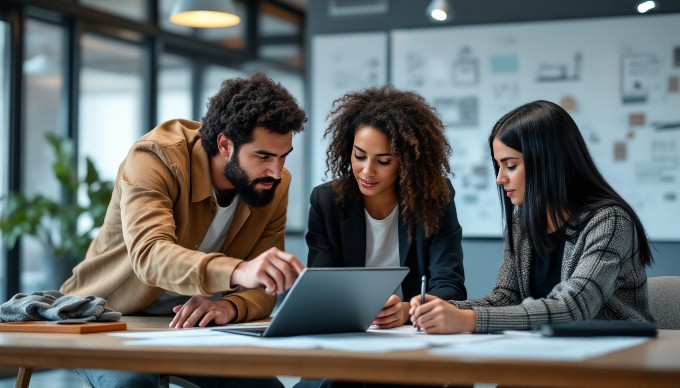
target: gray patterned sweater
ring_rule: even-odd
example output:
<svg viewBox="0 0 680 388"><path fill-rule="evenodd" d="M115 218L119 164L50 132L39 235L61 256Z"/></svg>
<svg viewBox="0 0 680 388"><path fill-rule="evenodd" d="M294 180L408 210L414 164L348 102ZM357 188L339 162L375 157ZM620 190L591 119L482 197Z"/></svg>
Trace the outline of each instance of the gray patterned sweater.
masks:
<svg viewBox="0 0 680 388"><path fill-rule="evenodd" d="M506 243L503 262L493 291L481 299L450 302L463 309L474 309L477 316L476 331L480 333L517 329L528 329L539 323L594 319L613 320L632 320L654 322L648 307L647 276L639 253L634 224L627 213L619 206L609 206L598 210L575 239L565 243L561 274L561 280L545 298L531 299L529 282L531 271L532 250L526 235L520 233L518 214L513 217L513 234L515 251L511 252ZM571 216L583 217L584 213Z"/></svg>

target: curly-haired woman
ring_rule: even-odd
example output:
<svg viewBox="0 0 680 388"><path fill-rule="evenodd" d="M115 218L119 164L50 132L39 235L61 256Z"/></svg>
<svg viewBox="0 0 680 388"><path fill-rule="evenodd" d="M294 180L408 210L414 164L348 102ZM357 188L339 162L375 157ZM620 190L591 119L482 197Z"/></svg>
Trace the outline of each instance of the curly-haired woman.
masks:
<svg viewBox="0 0 680 388"><path fill-rule="evenodd" d="M445 300L465 298L461 227L458 223L453 188L446 175L451 173L448 161L451 149L445 137L443 124L433 109L417 94L385 86L347 94L336 101L330 114L331 122L324 135L330 140L327 152L327 167L335 180L317 187L312 191L306 240L309 248L308 267L373 267L406 266L411 269L399 289L388 300L374 322L380 329L404 325L409 318L409 299L420 292L421 276L428 277L427 292Z"/></svg>

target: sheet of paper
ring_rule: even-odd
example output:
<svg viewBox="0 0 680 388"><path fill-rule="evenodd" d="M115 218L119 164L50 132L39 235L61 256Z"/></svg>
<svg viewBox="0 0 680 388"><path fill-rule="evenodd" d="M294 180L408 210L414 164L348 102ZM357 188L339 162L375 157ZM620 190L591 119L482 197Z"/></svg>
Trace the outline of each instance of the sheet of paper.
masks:
<svg viewBox="0 0 680 388"><path fill-rule="evenodd" d="M315 344L322 349L358 352L378 352L401 351L423 349L430 347L428 342L421 336L416 337L412 336L397 336L382 332L377 332L371 331L360 333L347 333L305 336L297 337L305 339Z"/></svg>
<svg viewBox="0 0 680 388"><path fill-rule="evenodd" d="M446 335L436 334L428 334L422 331L417 331L417 329L410 325L405 325L400 327L388 329L379 329L373 326L367 332L383 333L387 335L400 336L414 336L427 343L431 346L447 346L457 344L473 343L492 340L500 338L501 336L497 334L473 334L467 333Z"/></svg>
<svg viewBox="0 0 680 388"><path fill-rule="evenodd" d="M110 335L131 339L123 344L135 346L176 346L180 347L195 346L211 347L222 346L253 346L277 348L302 349L324 349L357 352L381 352L413 350L434 347L473 343L495 339L497 335L462 334L452 335L429 335L423 332L419 332L411 326L406 325L398 328L388 329L371 328L367 332L313 335L275 338L264 338L220 332L211 330L218 327L138 332L110 333ZM219 326L220 328L243 327L243 324ZM263 326L262 322L244 325L247 326Z"/></svg>
<svg viewBox="0 0 680 388"><path fill-rule="evenodd" d="M206 336L219 335L221 333L214 332L213 329L224 328L262 327L266 327L270 324L267 322L252 322L248 323L232 324L218 326L214 326L203 328L172 329L164 330L145 331L123 332L112 333L109 335L126 338L136 338L141 339L146 338L150 339L155 338L165 338Z"/></svg>
<svg viewBox="0 0 680 388"><path fill-rule="evenodd" d="M118 337L138 339L151 339L156 338L160 339L205 336L211 336L215 334L210 328L190 328L186 329L161 330L151 331L136 331L126 332L110 333L109 335Z"/></svg>
<svg viewBox="0 0 680 388"><path fill-rule="evenodd" d="M528 359L559 361L578 361L601 356L613 352L636 346L648 341L648 338L613 337L587 338L564 338L533 336L501 335L496 340L464 344L460 344L432 349L430 353L434 355L466 357L489 358Z"/></svg>
<svg viewBox="0 0 680 388"><path fill-rule="evenodd" d="M198 347L243 346L250 346L293 349L327 349L357 352L378 352L399 351L429 348L433 344L426 340L428 335L402 335L379 332L346 333L270 338L264 338L199 329L189 330L172 330L156 332L127 333L118 337L131 338L123 345L138 346Z"/></svg>
<svg viewBox="0 0 680 388"><path fill-rule="evenodd" d="M292 349L311 349L319 347L316 344L303 340L298 337L266 338L262 338L244 335L216 332L212 332L216 334L211 334L204 336L193 336L139 339L124 342L123 345L136 346L180 347L226 347L249 346Z"/></svg>
<svg viewBox="0 0 680 388"><path fill-rule="evenodd" d="M419 332L411 326L403 326L395 329L383 329L371 328L366 332L314 335L271 338L263 338L215 331L210 328L203 328L139 332L111 333L109 335L131 339L123 344L131 346L190 347L248 346L293 349L323 349L353 352L383 352L428 349L434 355L469 357L553 360L581 360L598 356L644 343L646 338L615 337L599 338L567 338L545 337L529 332L509 332L502 334L472 334L436 335ZM242 325L226 325L225 327L244 326Z"/></svg>

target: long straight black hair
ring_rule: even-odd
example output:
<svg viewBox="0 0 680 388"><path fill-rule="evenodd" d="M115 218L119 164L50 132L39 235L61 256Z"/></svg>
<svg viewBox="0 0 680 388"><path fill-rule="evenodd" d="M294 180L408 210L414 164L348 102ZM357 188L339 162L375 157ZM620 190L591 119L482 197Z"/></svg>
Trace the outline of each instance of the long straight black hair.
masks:
<svg viewBox="0 0 680 388"><path fill-rule="evenodd" d="M489 139L489 144L495 172L497 177L499 168L494 158L492 142L497 138L504 144L523 154L525 170L525 193L524 202L520 207L520 226L527 234L532 247L537 250L548 245L548 219L556 226L565 225L578 232L583 229L596 210L614 205L626 210L634 223L643 264L650 265L653 260L648 240L643 226L632 207L608 184L596 166L577 126L569 114L561 107L548 101L538 100L521 106L504 115L494 126ZM512 220L514 207L509 198L504 195L503 188L499 186L499 194L503 207L510 247L514 251ZM568 217L576 211L585 211L587 216L581 219ZM564 228L558 228L565 239L570 239Z"/></svg>

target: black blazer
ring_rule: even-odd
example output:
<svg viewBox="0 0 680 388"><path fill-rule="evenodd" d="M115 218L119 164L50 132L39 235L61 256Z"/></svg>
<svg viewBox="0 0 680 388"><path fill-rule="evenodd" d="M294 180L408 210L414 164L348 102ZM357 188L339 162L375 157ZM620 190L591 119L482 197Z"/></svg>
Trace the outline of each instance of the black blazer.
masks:
<svg viewBox="0 0 680 388"><path fill-rule="evenodd" d="M398 232L400 264L411 269L402 284L402 289L405 301L420 293L421 275L427 275L427 292L445 300L466 300L466 292L464 281L463 256L461 243L462 229L457 219L457 214L453 197L456 193L447 178L449 187L453 195L437 234L426 240L421 224L416 226L414 240L409 244L407 228L399 214ZM336 193L329 182L315 187L310 198L310 207L306 240L309 250L308 267L364 267L366 252L366 225L363 200L348 202L343 205L336 203Z"/></svg>

